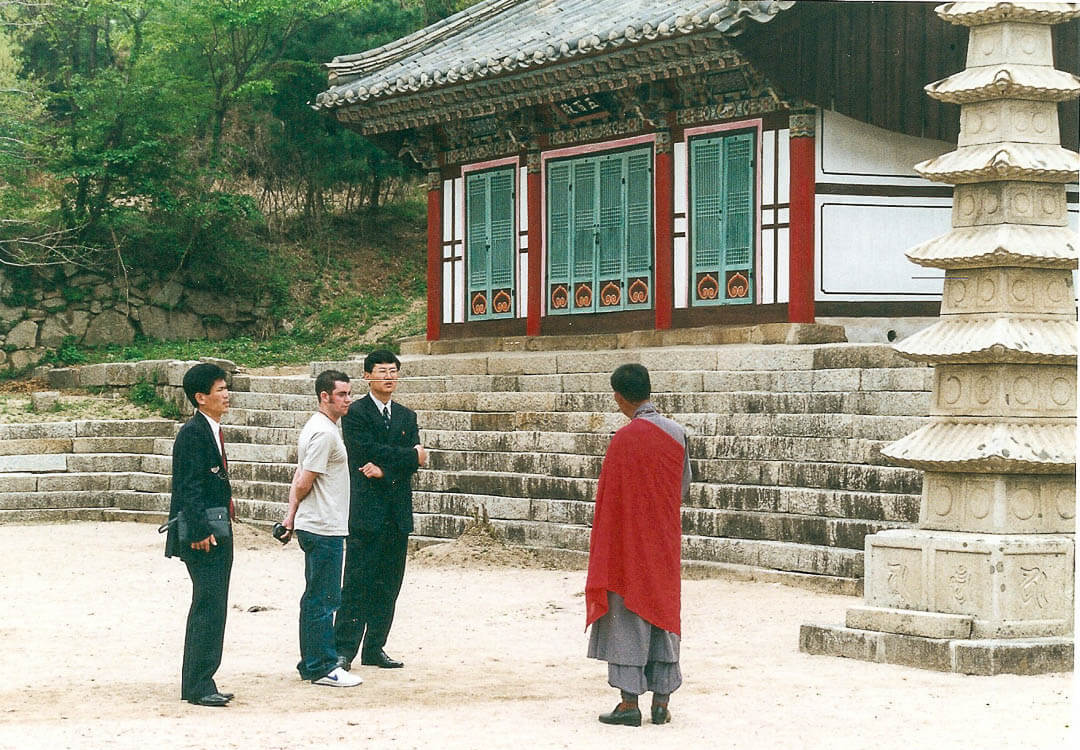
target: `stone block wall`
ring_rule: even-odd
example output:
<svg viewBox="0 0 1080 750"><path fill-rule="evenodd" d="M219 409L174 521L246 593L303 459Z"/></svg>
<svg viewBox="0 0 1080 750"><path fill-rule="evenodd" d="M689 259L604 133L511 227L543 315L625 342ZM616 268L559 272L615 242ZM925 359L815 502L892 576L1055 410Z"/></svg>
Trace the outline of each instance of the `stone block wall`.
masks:
<svg viewBox="0 0 1080 750"><path fill-rule="evenodd" d="M138 334L158 340L210 340L268 332L277 326L270 313L271 300L266 294L258 298L236 298L194 288L180 280L158 280L141 273L113 278L65 265L62 281L27 289L18 289L14 280L0 267L0 371L9 370L21 371L39 362L69 339L83 345L131 344Z"/></svg>
<svg viewBox="0 0 1080 750"><path fill-rule="evenodd" d="M220 366L230 377L238 371L237 365L229 360L207 357L196 360L182 360L172 359L109 363L50 369L47 377L51 387L59 389L104 388L126 393L133 385L142 382L153 384L158 396L177 405L182 415L192 414L192 409L182 389L183 376L193 366L201 362L208 362Z"/></svg>

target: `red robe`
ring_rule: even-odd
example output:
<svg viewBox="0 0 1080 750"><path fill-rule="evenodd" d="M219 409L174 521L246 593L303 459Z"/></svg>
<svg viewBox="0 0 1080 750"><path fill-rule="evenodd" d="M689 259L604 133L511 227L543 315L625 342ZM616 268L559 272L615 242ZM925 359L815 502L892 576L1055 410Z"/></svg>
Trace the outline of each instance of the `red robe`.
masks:
<svg viewBox="0 0 1080 750"><path fill-rule="evenodd" d="M605 456L599 480L591 536L586 591L587 627L608 611L607 591L622 595L627 608L651 624L669 632L680 634L681 583L680 572L681 548L681 502L685 447L661 428L644 419L635 419L615 433Z"/></svg>

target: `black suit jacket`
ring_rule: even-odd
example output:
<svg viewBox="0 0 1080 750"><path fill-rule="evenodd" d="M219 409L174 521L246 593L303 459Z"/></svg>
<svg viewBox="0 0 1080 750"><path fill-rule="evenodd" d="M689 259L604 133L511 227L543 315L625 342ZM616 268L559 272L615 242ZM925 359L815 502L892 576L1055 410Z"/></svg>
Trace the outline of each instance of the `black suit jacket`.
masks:
<svg viewBox="0 0 1080 750"><path fill-rule="evenodd" d="M203 539L211 534L205 523L204 509L215 507L228 507L231 496L231 490L214 433L206 417L199 411L179 430L173 446L171 498L169 517L173 519L183 509L190 523L196 523L195 539ZM179 538L178 525L174 523L168 529L165 551L167 557L177 556L185 559L208 553L192 549Z"/></svg>
<svg viewBox="0 0 1080 750"><path fill-rule="evenodd" d="M420 443L415 411L392 401L390 430L386 429L383 416L369 394L352 404L342 420L342 432L347 451L350 474L350 535L362 531L377 531L389 520L402 532L409 533L413 530L411 478L420 466L415 446ZM379 466L385 475L381 478L369 479L360 472L360 467L369 462Z"/></svg>

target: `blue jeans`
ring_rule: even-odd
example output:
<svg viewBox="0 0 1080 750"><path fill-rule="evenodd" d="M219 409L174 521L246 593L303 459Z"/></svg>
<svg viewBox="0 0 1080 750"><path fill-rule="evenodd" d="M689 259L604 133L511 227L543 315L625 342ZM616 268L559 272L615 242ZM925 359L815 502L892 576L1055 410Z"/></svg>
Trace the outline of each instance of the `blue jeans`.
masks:
<svg viewBox="0 0 1080 750"><path fill-rule="evenodd" d="M296 668L304 680L316 680L326 675L336 667L337 653L334 642L334 615L340 604L341 596L341 581L344 551L344 537L320 535L296 529L297 540L305 555L305 569L306 589L300 601L299 632L301 659Z"/></svg>

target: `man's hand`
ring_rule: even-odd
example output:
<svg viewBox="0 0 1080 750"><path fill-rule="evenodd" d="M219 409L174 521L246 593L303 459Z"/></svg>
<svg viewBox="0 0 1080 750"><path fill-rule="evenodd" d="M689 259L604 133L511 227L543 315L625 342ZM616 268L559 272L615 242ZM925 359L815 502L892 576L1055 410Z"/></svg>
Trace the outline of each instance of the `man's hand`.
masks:
<svg viewBox="0 0 1080 750"><path fill-rule="evenodd" d="M367 478L384 478L384 471L378 466L370 462L369 462L358 469Z"/></svg>
<svg viewBox="0 0 1080 750"><path fill-rule="evenodd" d="M212 533L211 535L199 542L193 542L189 545L192 549L207 552L210 550L211 546L217 546L216 539Z"/></svg>
<svg viewBox="0 0 1080 750"><path fill-rule="evenodd" d="M279 541L283 544L287 544L292 538L294 530L294 514L290 513L284 518L281 525L287 530L286 533L279 537Z"/></svg>
<svg viewBox="0 0 1080 750"><path fill-rule="evenodd" d="M417 452L418 456L418 462L420 466L426 466L428 455L426 451L422 445L418 444L414 447Z"/></svg>

